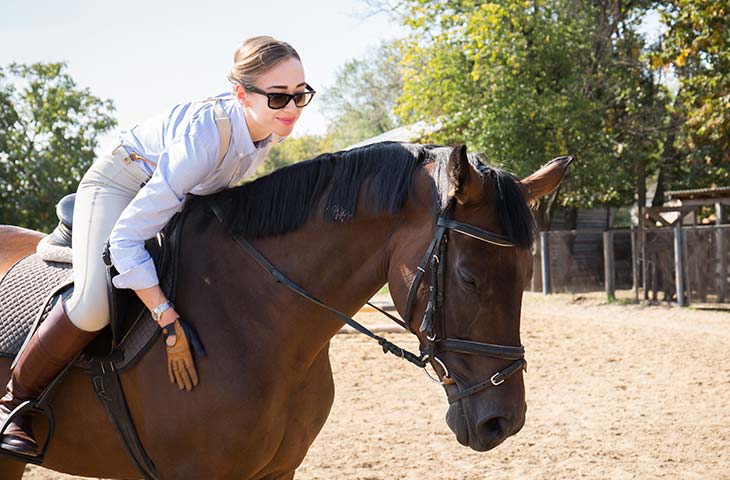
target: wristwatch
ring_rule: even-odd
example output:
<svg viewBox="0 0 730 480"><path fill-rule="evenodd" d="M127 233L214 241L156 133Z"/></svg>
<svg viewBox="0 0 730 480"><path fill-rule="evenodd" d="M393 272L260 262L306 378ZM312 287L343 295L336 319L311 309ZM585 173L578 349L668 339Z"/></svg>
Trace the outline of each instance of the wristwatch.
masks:
<svg viewBox="0 0 730 480"><path fill-rule="evenodd" d="M172 303L168 299L166 301L152 309L151 312L153 319L157 322L159 322L163 313L168 309L173 307Z"/></svg>

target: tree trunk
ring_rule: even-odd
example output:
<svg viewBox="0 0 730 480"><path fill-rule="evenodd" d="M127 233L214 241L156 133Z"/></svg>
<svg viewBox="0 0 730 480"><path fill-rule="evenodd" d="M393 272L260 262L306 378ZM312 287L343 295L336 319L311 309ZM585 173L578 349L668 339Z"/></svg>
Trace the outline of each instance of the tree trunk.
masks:
<svg viewBox="0 0 730 480"><path fill-rule="evenodd" d="M677 165L678 159L678 152L675 145L677 135L683 123L684 118L678 106L679 92L675 98L670 120L669 128L664 142L664 146L658 169L657 186L655 194L652 202L652 206L657 207L662 206L665 200L664 195L668 183L671 187L671 181Z"/></svg>

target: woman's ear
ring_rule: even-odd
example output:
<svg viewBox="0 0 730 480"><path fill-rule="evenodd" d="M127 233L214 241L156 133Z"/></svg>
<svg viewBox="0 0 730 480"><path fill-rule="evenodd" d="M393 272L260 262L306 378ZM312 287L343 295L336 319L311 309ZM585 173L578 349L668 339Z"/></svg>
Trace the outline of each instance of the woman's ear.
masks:
<svg viewBox="0 0 730 480"><path fill-rule="evenodd" d="M234 88L234 95L239 103L244 107L250 107L246 91L240 84L236 84Z"/></svg>

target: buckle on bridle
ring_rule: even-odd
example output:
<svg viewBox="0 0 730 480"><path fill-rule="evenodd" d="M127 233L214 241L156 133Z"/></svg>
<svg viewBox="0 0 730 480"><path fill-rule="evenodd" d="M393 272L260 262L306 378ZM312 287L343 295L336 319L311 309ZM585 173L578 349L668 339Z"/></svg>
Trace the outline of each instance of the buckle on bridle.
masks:
<svg viewBox="0 0 730 480"><path fill-rule="evenodd" d="M496 378L501 375L502 372L501 371L496 373L490 378L490 383L491 381L492 385L497 386L505 382L505 378L501 378L499 381L495 381L495 377Z"/></svg>
<svg viewBox="0 0 730 480"><path fill-rule="evenodd" d="M429 361L436 361L440 365L444 372L442 379L435 378L430 374L425 366L423 367L423 371L429 379L435 383L442 385L450 385L456 383L450 376L449 371L445 364L439 358L435 356L431 357L427 354L422 357L423 362L427 365Z"/></svg>

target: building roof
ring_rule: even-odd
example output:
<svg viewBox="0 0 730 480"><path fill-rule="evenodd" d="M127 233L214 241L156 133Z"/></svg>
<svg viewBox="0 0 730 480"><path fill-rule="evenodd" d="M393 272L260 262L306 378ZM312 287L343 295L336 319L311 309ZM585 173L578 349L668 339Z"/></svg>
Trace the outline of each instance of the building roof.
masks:
<svg viewBox="0 0 730 480"><path fill-rule="evenodd" d="M708 199L730 199L730 186L726 187L718 187L670 191L665 192L665 198L669 200L685 200Z"/></svg>
<svg viewBox="0 0 730 480"><path fill-rule="evenodd" d="M433 124L428 124L424 121L420 121L413 124L400 127L391 130L352 145L346 146L346 150L371 144L385 141L408 142L416 142L420 140L425 136L439 130L442 126L440 122Z"/></svg>

